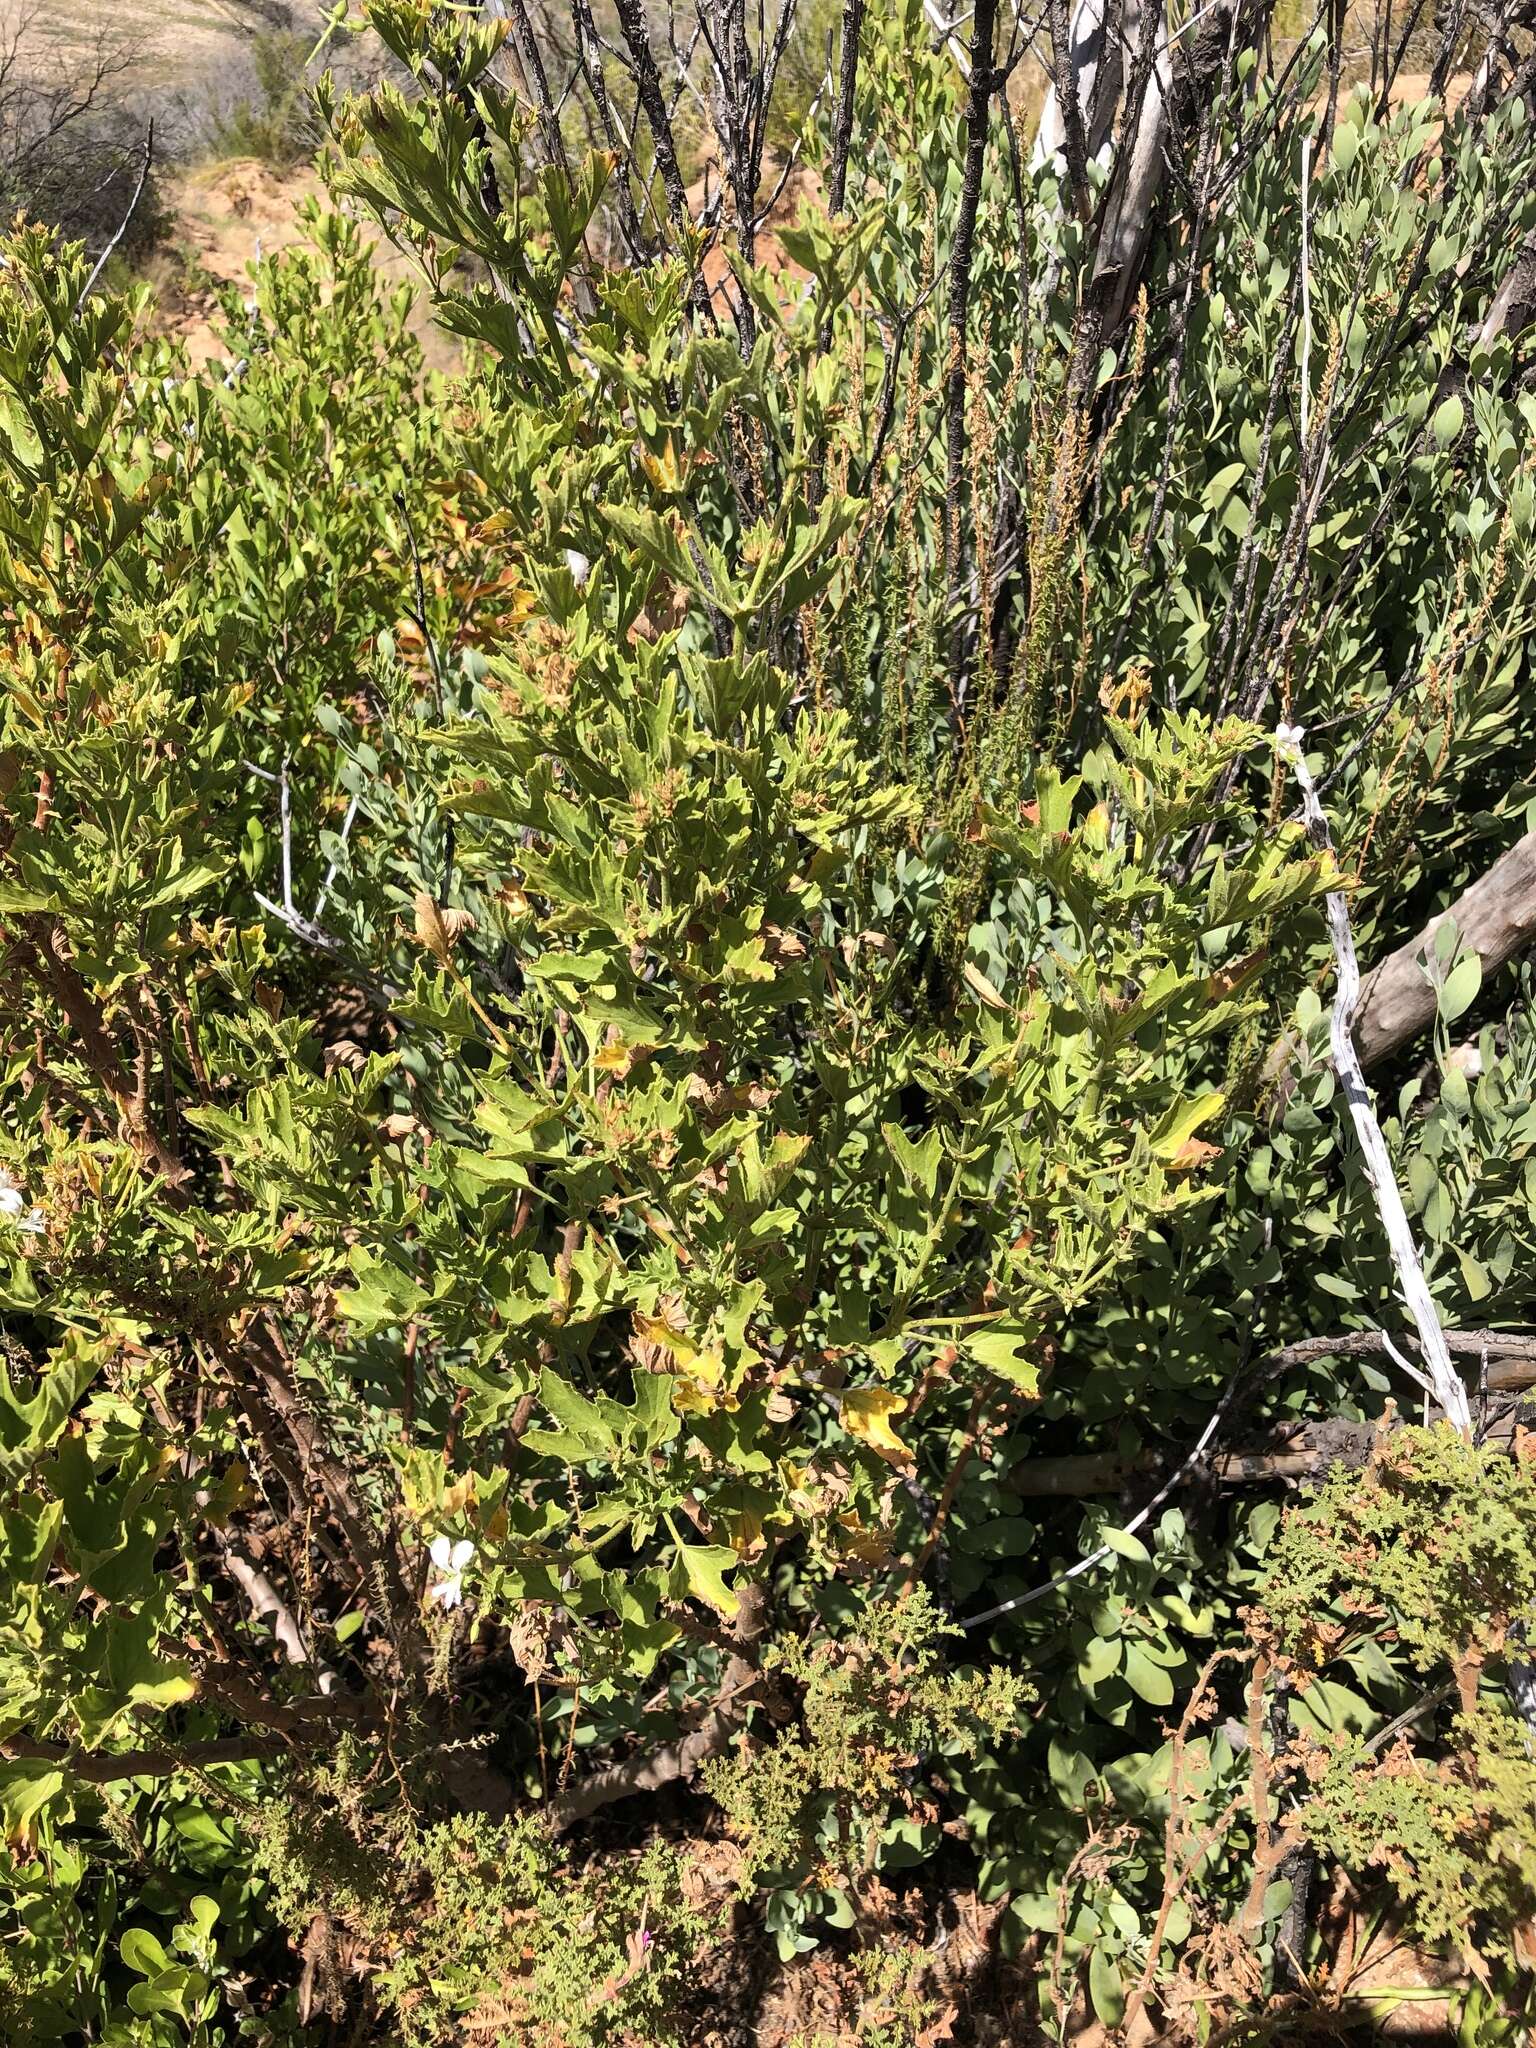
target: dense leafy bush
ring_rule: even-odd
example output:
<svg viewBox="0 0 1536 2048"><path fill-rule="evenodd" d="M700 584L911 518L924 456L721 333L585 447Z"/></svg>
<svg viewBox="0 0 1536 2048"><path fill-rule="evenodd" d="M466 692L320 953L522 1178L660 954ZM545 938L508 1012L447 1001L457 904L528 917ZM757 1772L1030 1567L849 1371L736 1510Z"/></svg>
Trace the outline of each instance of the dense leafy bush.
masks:
<svg viewBox="0 0 1536 2048"><path fill-rule="evenodd" d="M12 2037L156 2043L335 2038L691 2042L752 2021L767 1936L787 1973L849 1950L833 2032L893 2044L1060 2026L1079 1988L1105 2025L1265 2026L1329 1939L1303 1909L1318 1854L1468 1961L1490 2014L1528 1998L1531 1773L1519 1711L1532 1507L1526 1466L1438 1428L1392 1433L1397 1274L1326 1054L1324 892L1344 890L1368 960L1410 936L1528 826L1535 405L1493 306L1536 216L1525 104L1381 112L1364 89L1329 112L1321 41L1278 83L1229 37L1187 151L1224 203L1169 217L1118 325L1070 168L965 147L1002 116L925 45L919 8L868 19L851 111L857 205L783 232L803 290L734 258L732 291L701 307L690 235L619 271L588 254L600 208L640 217L664 171L581 149L496 82L506 24L377 0L367 14L413 86L321 98L336 196L415 250L464 375L429 379L351 224L316 213L310 249L260 264L214 371L192 378L131 297L82 296L84 260L19 231L0 275L4 1112L0 1114L5 1886L0 2002ZM1532 1287L1532 1042L1524 989L1450 931L1424 970L1438 985L1434 1058L1396 1072L1384 1125L1446 1325L1510 1323ZM1324 1419L1386 1431L1370 1462L1299 1509L1156 1485L1196 1443ZM978 1893L1014 1971L1009 2020L897 1931L902 1903ZM1280 720L1318 733L1335 853L1296 821ZM1329 139L1306 189L1291 145L1300 122ZM1468 1833L1500 1881L1474 1895Z"/></svg>

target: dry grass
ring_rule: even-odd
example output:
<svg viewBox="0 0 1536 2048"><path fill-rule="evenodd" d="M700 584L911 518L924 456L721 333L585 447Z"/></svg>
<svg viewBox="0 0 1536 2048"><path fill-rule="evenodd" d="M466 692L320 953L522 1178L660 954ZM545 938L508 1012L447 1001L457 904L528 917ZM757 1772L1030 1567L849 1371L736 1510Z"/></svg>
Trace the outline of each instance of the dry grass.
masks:
<svg viewBox="0 0 1536 2048"><path fill-rule="evenodd" d="M65 53L87 49L104 33L131 45L142 43L145 61L184 80L223 60L261 30L283 25L281 11L260 0L49 0L47 7L36 11L35 35ZM293 8L294 26L300 26L319 11L306 2ZM2 0L6 12L32 11L27 0Z"/></svg>

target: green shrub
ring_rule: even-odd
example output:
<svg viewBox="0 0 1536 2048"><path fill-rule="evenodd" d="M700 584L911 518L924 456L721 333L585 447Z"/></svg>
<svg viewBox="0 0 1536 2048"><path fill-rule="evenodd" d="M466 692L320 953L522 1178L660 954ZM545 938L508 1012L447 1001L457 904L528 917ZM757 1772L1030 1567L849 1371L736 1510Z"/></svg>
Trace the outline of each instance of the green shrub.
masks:
<svg viewBox="0 0 1536 2048"><path fill-rule="evenodd" d="M205 147L213 158L254 158L281 173L313 157L324 133L314 115L306 68L314 38L293 30L269 29L252 34L247 46L253 86L251 94L217 110L210 121Z"/></svg>
<svg viewBox="0 0 1536 2048"><path fill-rule="evenodd" d="M58 2039L68 1996L104 2042L283 2040L323 2008L365 2039L686 2039L696 1959L730 1939L692 1852L729 1822L743 1905L788 1960L843 1937L878 1946L888 1873L1006 1901L1004 1948L1038 1935L1037 2017L1055 2027L1079 1973L1106 2026L1176 1993L1234 2024L1270 1997L1278 1915L1265 1770L1281 1766L1288 1828L1368 1878L1383 1868L1428 1935L1516 1961L1527 1771L1497 1697L1528 1602L1524 1468L1415 1433L1309 1515L1206 1497L1061 1509L1073 1459L1123 1474L1180 1460L1201 1427L1382 1413L1383 1354L1274 1349L1393 1322L1394 1271L1322 1050L1323 894L1344 889L1366 958L1399 942L1525 827L1534 420L1511 336L1468 344L1536 207L1522 102L1461 125L1352 98L1308 200L1311 437L1299 447L1294 166L1244 124L1313 105L1323 52L1305 54L1293 102L1238 77L1210 133L1227 178L1180 327L1188 222L1169 221L1160 289L1085 355L1087 242L1049 167L1015 185L1002 135L981 183L959 354L938 285L954 275L965 94L911 9L870 20L856 116L861 211L787 231L803 298L742 267L735 334L700 315L689 239L632 271L597 266L591 224L639 167L560 151L491 74L506 24L377 0L366 11L410 82L346 100L323 87L336 190L418 256L438 320L471 344L460 380L429 379L352 226L316 211L310 248L261 265L207 374L141 333L142 295L86 296L84 260L22 232L0 271L2 962L0 1784L14 2025ZM1531 1295L1529 1025L1454 949L1441 957L1438 1056L1385 1115L1446 1321L1515 1315ZM1395 1774L1357 1748L1415 1704L1423 1662L1455 1651L1466 1713ZM1291 821L1277 713L1338 739L1326 854ZM1317 1647L1331 1660L1290 1703L1323 1766L1308 1806L1266 1724L1265 1674ZM940 1993L872 1962L851 2025L880 2040L942 2024ZM1476 1003L1480 1075L1443 1057ZM1502 1885L1471 1905L1470 1824Z"/></svg>

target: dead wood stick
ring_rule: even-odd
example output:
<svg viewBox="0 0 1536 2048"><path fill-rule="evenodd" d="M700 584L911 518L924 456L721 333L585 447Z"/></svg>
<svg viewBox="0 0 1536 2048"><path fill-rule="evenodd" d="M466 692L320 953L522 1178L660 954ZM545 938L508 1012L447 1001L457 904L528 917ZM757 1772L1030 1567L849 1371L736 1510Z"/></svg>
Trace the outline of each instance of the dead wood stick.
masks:
<svg viewBox="0 0 1536 2048"><path fill-rule="evenodd" d="M221 1545L225 1568L240 1588L257 1620L270 1622L274 1637L288 1664L313 1668L317 1689L323 1696L334 1692L338 1684L336 1673L322 1660L316 1658L297 1618L278 1592L270 1579L228 1542Z"/></svg>
<svg viewBox="0 0 1536 2048"><path fill-rule="evenodd" d="M1353 1448L1342 1440L1341 1431L1370 1433L1376 1425L1332 1423L1313 1425L1282 1446L1273 1441L1246 1449L1214 1452L1191 1466L1190 1477L1199 1471L1223 1487L1265 1484L1278 1479L1319 1476ZM1158 1472L1164 1461L1160 1452L1148 1451L1128 1456L1108 1451L1022 1461L1009 1473L1009 1489L1026 1498L1078 1498L1118 1492L1134 1478ZM1445 1331L1447 1348L1453 1356L1487 1361L1484 1385L1490 1393L1513 1393L1536 1385L1536 1336L1503 1331ZM1387 1355L1382 1333L1366 1331L1308 1339L1276 1351L1256 1363L1254 1374L1266 1376L1322 1356Z"/></svg>
<svg viewBox="0 0 1536 2048"><path fill-rule="evenodd" d="M1084 1498L1119 1492L1130 1479L1155 1473L1160 1462L1155 1452L1127 1458L1110 1454L1027 1461L1009 1473L1009 1490L1023 1498ZM1295 1440L1295 1447L1279 1450L1250 1450L1217 1454L1203 1462L1203 1471L1221 1487L1260 1485L1276 1480L1321 1476L1339 1456L1337 1449L1314 1446L1304 1434Z"/></svg>
<svg viewBox="0 0 1536 2048"><path fill-rule="evenodd" d="M1433 916L1414 937L1378 963L1365 975L1354 1033L1362 1068L1369 1071L1427 1029L1436 1014L1437 990L1430 971L1436 935L1445 923L1454 922L1463 949L1477 953L1485 980L1536 941L1536 835L1533 831L1517 842L1443 911ZM1265 1065L1279 1105L1288 1100L1295 1082L1291 1070L1299 1048L1294 1034L1288 1031L1276 1042Z"/></svg>
<svg viewBox="0 0 1536 2048"><path fill-rule="evenodd" d="M215 1739L174 1749L134 1749L117 1752L77 1752L61 1745L34 1741L18 1735L6 1739L0 1750L6 1761L36 1762L59 1769L69 1777L89 1783L108 1783L130 1778L172 1776L183 1771L205 1769L212 1765L280 1755L282 1746L267 1739L246 1736Z"/></svg>
<svg viewBox="0 0 1536 2048"><path fill-rule="evenodd" d="M1454 922L1462 947L1477 952L1485 979L1536 939L1536 835L1533 831L1517 842L1456 900L1427 923L1418 935L1378 964L1365 979L1356 1037L1363 1066L1376 1064L1431 1025L1436 1012L1437 991L1426 962L1432 960L1435 935L1449 920Z"/></svg>
<svg viewBox="0 0 1536 2048"><path fill-rule="evenodd" d="M49 915L32 915L18 920L21 958L31 977L55 999L75 1034L81 1059L112 1100L118 1112L122 1133L146 1167L160 1174L170 1191L180 1191L190 1177L189 1169L153 1125L142 1094L132 1083L99 1003L79 973L60 923Z"/></svg>
<svg viewBox="0 0 1536 2048"><path fill-rule="evenodd" d="M1417 1329L1421 1364L1416 1368L1384 1337L1388 1355L1419 1384L1461 1435L1470 1438L1473 1429L1465 1388L1451 1363L1440 1321L1352 1035L1361 998L1361 981L1346 896L1339 887L1326 893L1326 913L1335 960L1335 994L1330 1019L1330 1049L1332 1062L1348 1109L1396 1277L1399 1295ZM1312 844L1327 855L1332 852L1328 823L1306 760L1302 728L1283 724L1277 730L1277 751L1295 775Z"/></svg>
<svg viewBox="0 0 1536 2048"><path fill-rule="evenodd" d="M723 1672L720 1686L700 1726L677 1740L640 1753L583 1778L549 1804L545 1816L556 1834L606 1805L680 1780L689 1781L707 1760L721 1753L745 1720L753 1688L760 1682L754 1647L768 1625L768 1600L765 1588L755 1584L742 1588L734 1636L736 1647Z"/></svg>

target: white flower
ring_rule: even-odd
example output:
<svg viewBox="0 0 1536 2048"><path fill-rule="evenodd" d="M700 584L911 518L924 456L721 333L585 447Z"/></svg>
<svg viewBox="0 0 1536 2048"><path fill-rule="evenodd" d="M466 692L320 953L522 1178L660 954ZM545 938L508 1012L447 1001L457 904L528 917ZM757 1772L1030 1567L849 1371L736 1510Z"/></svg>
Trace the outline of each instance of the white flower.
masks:
<svg viewBox="0 0 1536 2048"><path fill-rule="evenodd" d="M474 1544L466 1539L453 1544L446 1535L438 1535L430 1545L429 1554L432 1562L443 1575L428 1591L428 1599L439 1604L446 1611L461 1604L463 1596L462 1572L474 1555Z"/></svg>
<svg viewBox="0 0 1536 2048"><path fill-rule="evenodd" d="M11 1222L21 1232L32 1235L43 1235L46 1225L43 1209L36 1205L29 1205L26 1191L7 1168L0 1166L0 1220Z"/></svg>
<svg viewBox="0 0 1536 2048"><path fill-rule="evenodd" d="M588 557L575 549L565 549L564 558L569 572L579 590L584 587L590 575L591 564Z"/></svg>

